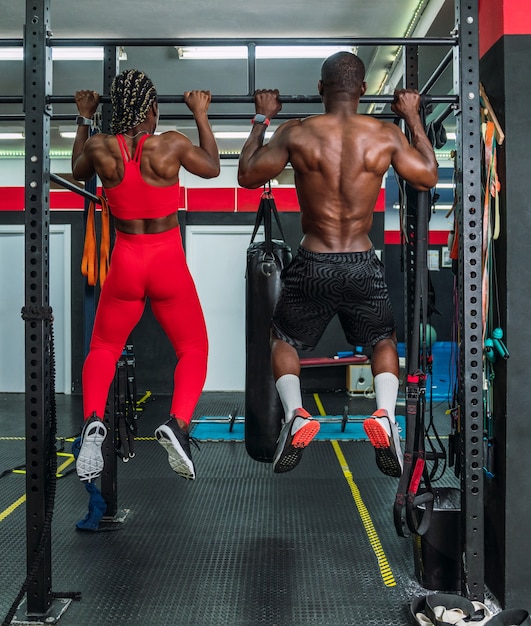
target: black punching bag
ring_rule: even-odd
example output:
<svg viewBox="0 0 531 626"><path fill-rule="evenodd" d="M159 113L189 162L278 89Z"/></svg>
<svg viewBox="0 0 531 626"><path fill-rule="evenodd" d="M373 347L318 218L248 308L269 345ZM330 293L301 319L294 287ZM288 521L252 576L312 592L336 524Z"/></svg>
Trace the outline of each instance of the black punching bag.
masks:
<svg viewBox="0 0 531 626"><path fill-rule="evenodd" d="M291 262L292 256L290 247L282 240L272 239L271 228L271 214L274 213L282 236L282 230L274 201L270 191L265 191L262 196L250 245L247 250L246 289L246 372L245 395L245 443L247 453L255 460L263 462L272 462L284 412L276 388L271 366L270 333L272 316L281 288L281 270ZM254 238L263 219L265 240L260 242L254 242Z"/></svg>

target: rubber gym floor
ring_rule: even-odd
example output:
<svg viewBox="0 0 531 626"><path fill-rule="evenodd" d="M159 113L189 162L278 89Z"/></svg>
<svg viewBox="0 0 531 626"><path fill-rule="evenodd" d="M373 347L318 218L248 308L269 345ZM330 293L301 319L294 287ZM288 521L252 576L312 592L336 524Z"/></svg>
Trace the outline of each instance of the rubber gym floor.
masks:
<svg viewBox="0 0 531 626"><path fill-rule="evenodd" d="M230 432L229 417L235 406L244 409L244 393L204 392L196 409L194 435L199 439L200 451L192 447L197 473L196 481L185 481L170 470L166 454L152 434L168 413L170 397L150 397L139 415L135 458L118 465L117 490L121 521L113 531L79 531L75 524L87 515L88 493L75 474L71 443L81 430L81 397L57 395L57 406L59 465L52 531L52 589L54 593L81 592L81 600L71 602L57 623L66 626L253 626L261 624L272 626L400 626L410 624L409 601L430 592L417 581L413 539L397 536L391 512L398 481L379 473L374 460L374 452L355 417L371 414L375 400L339 393L305 394L305 407L315 415L325 415L319 438L307 448L299 465L290 473L275 475L270 465L251 460L243 442L243 422L237 418ZM23 394L0 394L0 540L3 552L0 579L0 614L6 616L26 576L26 527L24 499L25 426ZM438 430L444 442L449 429L446 401L437 403L434 410ZM457 486L452 468L448 468L437 485ZM346 407L351 419L342 432L340 418ZM219 418L219 422L202 423L205 416Z"/></svg>

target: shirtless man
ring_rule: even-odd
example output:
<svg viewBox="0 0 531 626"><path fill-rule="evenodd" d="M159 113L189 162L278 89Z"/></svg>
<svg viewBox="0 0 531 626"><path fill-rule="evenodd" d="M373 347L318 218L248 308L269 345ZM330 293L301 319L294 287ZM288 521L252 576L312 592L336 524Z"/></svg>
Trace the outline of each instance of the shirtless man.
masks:
<svg viewBox="0 0 531 626"><path fill-rule="evenodd" d="M99 104L99 95L91 90L76 91L75 98L80 115L72 155L72 175L78 180L90 180L96 173L103 185L116 230L116 238L108 274L101 291L88 355L84 363L82 376L84 425L76 468L81 481L91 482L101 474L103 463L101 447L107 431L103 419L109 388L115 374L116 365L131 332L141 317L148 297L155 316L171 342L177 358L169 420L154 431L156 437L167 452L171 468L184 478L194 480L196 475L190 449L189 426L206 377L208 350L208 340L204 316L184 254L177 215L180 197L179 174L181 167L203 178L217 177L220 170L219 152L206 114L212 97L208 91L185 92L184 100L193 114L199 134L199 145L195 145L181 133L170 131L155 136L158 119L157 93L151 80L142 71L126 69L114 79L111 88L112 115L111 134L96 134L89 137L88 126Z"/></svg>
<svg viewBox="0 0 531 626"><path fill-rule="evenodd" d="M278 90L260 90L255 93L256 114L251 132L240 154L238 180L242 187L257 188L276 176L291 162L300 207L303 236L295 258L284 272L282 290L273 315L271 338L272 366L277 389L286 414L273 461L273 470L278 473L290 471L297 465L305 448L317 434L320 425L302 407L298 350L310 350L315 347L332 317L338 315L347 340L351 345L365 345L372 348L371 362L377 409L364 423L364 428L375 450L377 465L384 474L399 477L402 471L403 459L395 416L399 369L394 318L389 301L382 264L376 255L369 235L373 220L373 212L383 179L390 166L415 189L424 191L435 187L438 178L436 157L419 117L420 95L414 90L398 90L391 108L396 115L404 119L411 134L411 144L397 125L357 113L360 98L366 91L364 64L356 55L340 51L323 62L318 88L326 112L300 120L291 120L280 125L269 142L263 146L265 132L270 120L282 109Z"/></svg>

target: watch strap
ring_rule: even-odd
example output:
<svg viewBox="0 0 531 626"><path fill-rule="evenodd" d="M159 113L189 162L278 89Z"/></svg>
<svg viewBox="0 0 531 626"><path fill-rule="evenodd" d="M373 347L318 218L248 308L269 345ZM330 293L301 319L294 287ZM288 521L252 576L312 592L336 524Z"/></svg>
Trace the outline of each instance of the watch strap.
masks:
<svg viewBox="0 0 531 626"><path fill-rule="evenodd" d="M261 114L256 114L252 120L252 124L262 124L266 126L270 126L270 121L265 115Z"/></svg>
<svg viewBox="0 0 531 626"><path fill-rule="evenodd" d="M77 116L76 119L76 124L79 126L91 126L93 125L93 121L92 119L81 116Z"/></svg>

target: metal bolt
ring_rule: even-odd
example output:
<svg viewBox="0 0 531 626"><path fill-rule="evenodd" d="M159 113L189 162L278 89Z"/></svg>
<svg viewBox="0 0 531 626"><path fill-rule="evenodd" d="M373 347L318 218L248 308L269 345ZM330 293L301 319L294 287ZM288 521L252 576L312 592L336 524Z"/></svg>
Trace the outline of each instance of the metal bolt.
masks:
<svg viewBox="0 0 531 626"><path fill-rule="evenodd" d="M473 92L469 92L468 95L468 99L470 100L474 100L475 98L475 94Z"/></svg>

